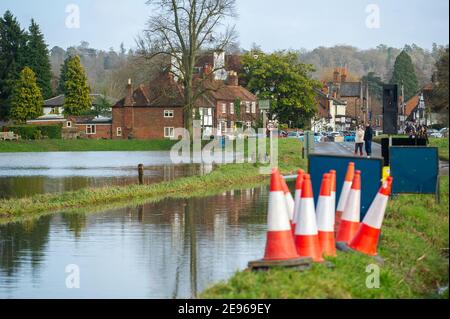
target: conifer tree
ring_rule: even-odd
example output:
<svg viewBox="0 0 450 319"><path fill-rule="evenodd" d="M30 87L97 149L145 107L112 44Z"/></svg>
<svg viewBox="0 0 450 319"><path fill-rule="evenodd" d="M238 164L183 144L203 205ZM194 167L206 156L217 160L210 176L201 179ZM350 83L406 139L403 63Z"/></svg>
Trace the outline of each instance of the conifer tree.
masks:
<svg viewBox="0 0 450 319"><path fill-rule="evenodd" d="M410 56L404 49L397 57L395 62L393 74L390 84L397 84L400 88L403 84L405 95L405 101L409 100L412 97L417 93L419 89L419 85L416 73Z"/></svg>
<svg viewBox="0 0 450 319"><path fill-rule="evenodd" d="M42 92L44 99L49 99L52 95L51 82L52 76L49 58L49 52L42 33L41 32L38 24L33 19L29 28L29 32L27 35L27 41L24 59L25 64L33 70L36 75L38 85Z"/></svg>
<svg viewBox="0 0 450 319"><path fill-rule="evenodd" d="M65 92L64 113L67 115L81 115L91 110L92 102L90 95L90 90L87 79L86 73L81 63L79 56L75 56L68 61L65 83Z"/></svg>
<svg viewBox="0 0 450 319"><path fill-rule="evenodd" d="M37 84L36 77L32 69L26 66L20 73L20 77L15 83L11 99L10 119L17 123L24 123L28 120L41 116L43 113L42 107L44 102L41 91Z"/></svg>
<svg viewBox="0 0 450 319"><path fill-rule="evenodd" d="M18 79L19 74L23 67L23 57L26 38L25 34L17 20L10 11L6 11L2 18L0 16L0 119L6 119L10 109L11 105L10 101L15 81Z"/></svg>

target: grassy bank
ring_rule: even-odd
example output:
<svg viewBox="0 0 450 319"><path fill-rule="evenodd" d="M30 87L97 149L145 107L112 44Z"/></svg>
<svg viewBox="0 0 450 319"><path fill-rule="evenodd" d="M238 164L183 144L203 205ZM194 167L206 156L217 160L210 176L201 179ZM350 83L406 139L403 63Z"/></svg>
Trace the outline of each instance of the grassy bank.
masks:
<svg viewBox="0 0 450 319"><path fill-rule="evenodd" d="M380 270L380 289L367 289L366 284L367 275L366 266L375 263L372 258L358 254L349 254L339 253L337 257L328 259L335 264L335 269L330 269L322 265L314 265L311 271L304 272L281 270L273 270L266 273L239 272L227 282L220 283L205 291L200 297L207 298L353 298L448 298L448 267L449 227L448 176L442 180L441 204L437 204L431 195L402 195L389 202L378 253L384 258L384 264ZM438 294L438 288L447 287L442 294Z"/></svg>
<svg viewBox="0 0 450 319"><path fill-rule="evenodd" d="M430 139L430 146L437 147L438 147L439 151L439 156L441 160L449 161L449 139L447 138L443 138L439 139L435 138L431 138L433 139Z"/></svg>
<svg viewBox="0 0 450 319"><path fill-rule="evenodd" d="M85 140L52 140L23 141L0 141L0 153L3 152L73 152L96 151L163 151L170 150L171 148L176 142L169 140Z"/></svg>
<svg viewBox="0 0 450 319"><path fill-rule="evenodd" d="M429 141L430 142L429 146L434 147L438 147L439 153L439 158L444 161L449 161L449 139L447 138L430 138ZM379 143L380 145L382 138L386 138L389 136L385 135L381 135L374 138L374 142ZM405 138L408 136L402 135L401 134L393 137L397 137Z"/></svg>
<svg viewBox="0 0 450 319"><path fill-rule="evenodd" d="M58 194L52 194L36 195L29 198L0 200L0 222L7 222L39 215L43 213L49 213L114 203L128 203L141 200L150 201L155 199L188 197L210 195L233 189L242 189L268 182L268 176L259 174L259 166L252 164L232 164L220 166L210 174L203 176L196 176L179 179L175 181L150 185L135 185L119 187L92 188ZM305 161L300 158L301 143L296 140L284 139L279 141L279 153L280 169L285 173L292 173L301 167L306 168Z"/></svg>

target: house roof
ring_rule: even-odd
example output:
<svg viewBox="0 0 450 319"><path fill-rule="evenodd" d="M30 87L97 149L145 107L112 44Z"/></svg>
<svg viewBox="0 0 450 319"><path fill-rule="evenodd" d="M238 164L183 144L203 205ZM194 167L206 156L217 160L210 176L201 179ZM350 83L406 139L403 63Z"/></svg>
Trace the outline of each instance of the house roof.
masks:
<svg viewBox="0 0 450 319"><path fill-rule="evenodd" d="M246 89L240 86L227 85L222 81L210 81L203 84L208 90L207 94L211 96L213 99L218 100L225 101L229 101L233 102L237 99L244 101L256 102L257 100L256 96L250 92Z"/></svg>
<svg viewBox="0 0 450 319"><path fill-rule="evenodd" d="M64 104L65 97L63 94L44 101L44 107L62 107ZM101 94L90 94L93 103L91 104L95 105L99 103L101 98L105 96ZM114 98L108 97L106 96L107 101L112 104L116 103L115 102Z"/></svg>
<svg viewBox="0 0 450 319"><path fill-rule="evenodd" d="M162 74L147 85L140 85L134 90L130 90L128 94L114 105L114 107L134 106L135 107L183 107L184 103L183 90L181 85L175 81L172 77L167 74ZM244 101L257 102L257 97L243 87L227 85L222 81L214 81L197 79L197 85L199 89L205 92L195 102L197 107L215 107L214 101L234 101L238 98Z"/></svg>
<svg viewBox="0 0 450 319"><path fill-rule="evenodd" d="M108 124L112 123L112 119L108 117L97 116L93 115L87 115L85 116L71 116L67 119L74 122L77 124Z"/></svg>
<svg viewBox="0 0 450 319"><path fill-rule="evenodd" d="M419 94L417 94L414 96L406 102L405 111L405 115L409 117L414 110L419 104L420 100L420 98Z"/></svg>

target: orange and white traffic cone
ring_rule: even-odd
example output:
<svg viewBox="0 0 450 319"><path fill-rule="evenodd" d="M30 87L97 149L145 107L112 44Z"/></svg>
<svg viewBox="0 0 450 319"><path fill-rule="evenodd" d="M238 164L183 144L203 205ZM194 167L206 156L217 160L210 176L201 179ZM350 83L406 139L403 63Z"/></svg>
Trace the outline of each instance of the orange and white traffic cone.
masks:
<svg viewBox="0 0 450 319"><path fill-rule="evenodd" d="M356 235L350 243L349 247L355 250L368 255L375 256L377 255L377 248L380 232L389 198L391 194L393 178L389 176L383 184L371 205Z"/></svg>
<svg viewBox="0 0 450 319"><path fill-rule="evenodd" d="M294 209L294 215L292 223L292 230L294 237L295 235L295 230L300 209L301 196L302 192L303 176L305 172L303 170L299 170L298 173L297 177L295 190Z"/></svg>
<svg viewBox="0 0 450 319"><path fill-rule="evenodd" d="M298 256L293 238L286 205L286 199L282 184L283 179L277 168L272 171L269 199L268 214L268 227L266 247L264 260L286 260L299 258Z"/></svg>
<svg viewBox="0 0 450 319"><path fill-rule="evenodd" d="M280 173L280 176L282 183L283 190L285 197L286 206L288 214L291 227L291 229L292 229L294 213L294 204L295 206L294 200L287 184L283 176Z"/></svg>
<svg viewBox="0 0 450 319"><path fill-rule="evenodd" d="M342 242L348 244L352 240L356 234L359 228L360 224L360 217L361 195L361 171L356 171L348 198L342 217L338 232L336 242Z"/></svg>
<svg viewBox="0 0 450 319"><path fill-rule="evenodd" d="M348 197L351 189L355 171L355 163L351 162L348 165L348 166L344 182L342 188L336 211L335 226L335 231L337 232L339 228L341 220L342 215L345 209Z"/></svg>
<svg viewBox="0 0 450 319"><path fill-rule="evenodd" d="M331 188L332 178L331 174L324 174L317 206L316 210L317 212L317 223L318 229L319 241L322 251L325 256L336 256L335 238L334 225L335 216L335 212L333 208L333 204L331 192Z"/></svg>
<svg viewBox="0 0 450 319"><path fill-rule="evenodd" d="M314 202L311 179L309 174L305 174L303 177L302 194L299 213L296 223L295 242L298 254L302 257L311 257L316 262L322 262L323 260L320 246L317 225L314 204Z"/></svg>

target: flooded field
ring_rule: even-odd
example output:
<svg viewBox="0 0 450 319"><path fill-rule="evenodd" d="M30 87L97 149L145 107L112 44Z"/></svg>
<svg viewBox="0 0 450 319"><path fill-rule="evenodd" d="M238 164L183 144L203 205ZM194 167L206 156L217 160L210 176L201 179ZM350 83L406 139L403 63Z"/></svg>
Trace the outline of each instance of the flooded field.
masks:
<svg viewBox="0 0 450 319"><path fill-rule="evenodd" d="M261 258L264 252L266 228L267 187L238 191L232 191L214 197L183 200L169 200L141 206L109 210L91 214L68 214L64 213L43 217L34 221L0 226L0 298L190 298L217 282L229 278L235 272L246 268L248 261ZM79 271L80 289L69 289L66 284L68 265L75 265Z"/></svg>

